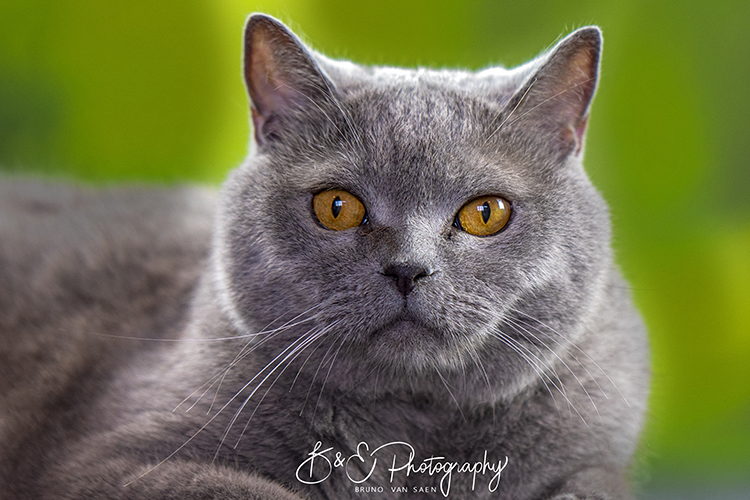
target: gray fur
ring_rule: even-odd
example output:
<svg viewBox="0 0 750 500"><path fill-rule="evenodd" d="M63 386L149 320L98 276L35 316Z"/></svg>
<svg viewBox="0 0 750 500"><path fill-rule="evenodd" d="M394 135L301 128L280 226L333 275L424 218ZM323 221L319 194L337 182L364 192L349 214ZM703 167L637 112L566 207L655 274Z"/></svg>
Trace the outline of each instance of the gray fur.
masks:
<svg viewBox="0 0 750 500"><path fill-rule="evenodd" d="M115 189L100 191L7 180L0 187L0 381L0 490L9 498L349 498L361 495L339 468L318 485L304 485L294 475L318 441L349 457L363 440L373 447L400 440L413 445L418 461L434 455L461 462L509 457L496 492L457 473L449 489L451 498L566 499L627 499L627 472L643 422L649 375L645 331L611 255L608 210L581 167L583 133L595 88L601 38L597 28L581 28L535 61L514 70L494 68L479 72L368 68L332 60L309 50L276 20L257 14L247 21L245 56L256 138L249 159L229 176L219 197L200 189ZM311 210L313 194L328 188L346 189L360 198L368 210L367 224L343 232L322 228ZM510 199L514 211L506 229L490 237L474 237L453 225L457 210L470 199L491 194ZM439 478L413 474L391 483L383 466L364 485L385 487L379 498L441 495L391 492L390 486L435 486ZM408 297L399 291L387 268L407 265L424 270Z"/></svg>

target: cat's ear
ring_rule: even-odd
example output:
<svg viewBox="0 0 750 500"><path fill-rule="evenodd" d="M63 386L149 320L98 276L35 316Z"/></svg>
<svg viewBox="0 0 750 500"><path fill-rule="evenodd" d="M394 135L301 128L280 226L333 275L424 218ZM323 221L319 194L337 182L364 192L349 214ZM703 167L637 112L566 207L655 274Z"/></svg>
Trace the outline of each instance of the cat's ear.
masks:
<svg viewBox="0 0 750 500"><path fill-rule="evenodd" d="M320 109L323 102L331 98L334 86L324 75L303 43L281 22L265 14L252 14L247 19L244 35L244 74L246 86L250 100L255 139L261 145L278 140L283 137L285 131L300 114L310 110Z"/></svg>
<svg viewBox="0 0 750 500"><path fill-rule="evenodd" d="M507 105L504 119L511 123L519 122L538 134L549 135L546 139L555 152L562 156L579 155L582 151L590 105L596 90L602 40L600 28L592 26L578 29L559 42L555 47L532 63L530 76L516 91Z"/></svg>

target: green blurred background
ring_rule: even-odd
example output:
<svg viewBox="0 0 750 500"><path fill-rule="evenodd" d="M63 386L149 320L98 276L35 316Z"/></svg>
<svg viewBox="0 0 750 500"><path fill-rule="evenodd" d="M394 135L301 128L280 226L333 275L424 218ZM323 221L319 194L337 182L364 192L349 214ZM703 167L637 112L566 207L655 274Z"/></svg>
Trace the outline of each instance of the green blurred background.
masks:
<svg viewBox="0 0 750 500"><path fill-rule="evenodd" d="M495 63L511 66L524 62L576 27L598 23L605 37L602 77L590 124L586 156L587 170L612 206L616 252L651 331L654 371L651 417L642 445L637 476L643 498L750 498L750 156L750 2L740 1L634 1L610 3L588 1L390 0L358 4L349 0L208 1L134 0L127 2L36 0L4 0L0 5L0 170L99 182L217 183L244 158L248 141L247 107L240 75L241 29L247 12L264 11L282 18L318 51L364 63L480 68Z"/></svg>

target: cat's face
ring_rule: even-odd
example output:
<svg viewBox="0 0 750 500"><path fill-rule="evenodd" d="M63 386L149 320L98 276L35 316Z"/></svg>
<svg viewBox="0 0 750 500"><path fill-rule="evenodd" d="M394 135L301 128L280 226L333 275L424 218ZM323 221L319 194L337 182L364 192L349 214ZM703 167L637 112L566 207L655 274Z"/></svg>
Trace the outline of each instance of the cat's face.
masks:
<svg viewBox="0 0 750 500"><path fill-rule="evenodd" d="M553 349L578 335L590 301L599 293L609 262L609 224L604 204L584 174L579 158L589 103L594 91L600 40L596 29L579 30L539 60L513 71L493 69L477 73L359 67L311 54L275 20L254 17L247 29L246 76L252 100L256 142L252 156L228 179L214 258L222 284L228 288L223 301L237 322L252 330L303 321L279 342L289 344L303 332L323 332L333 350L343 345L342 357L408 371L464 370L479 357L499 371L516 376L534 372L526 354L532 345L543 341ZM552 341L551 329L540 328L541 322L567 337Z"/></svg>

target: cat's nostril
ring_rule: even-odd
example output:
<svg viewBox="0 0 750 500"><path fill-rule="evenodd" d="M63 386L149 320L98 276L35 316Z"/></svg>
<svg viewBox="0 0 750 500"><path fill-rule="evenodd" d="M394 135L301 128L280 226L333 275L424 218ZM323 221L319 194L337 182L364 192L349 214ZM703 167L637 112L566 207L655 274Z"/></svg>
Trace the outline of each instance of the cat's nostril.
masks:
<svg viewBox="0 0 750 500"><path fill-rule="evenodd" d="M383 274L394 279L398 290L405 297L410 294L414 287L417 280L424 278L432 274L426 267L419 265L400 263L402 264L393 264L386 266L383 270Z"/></svg>

